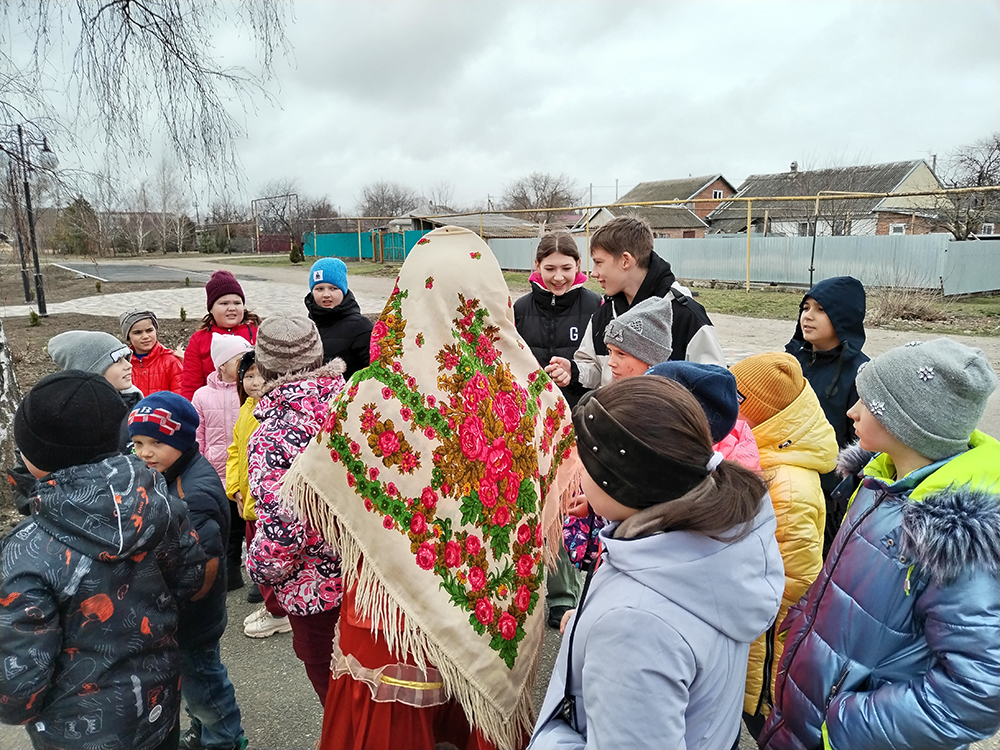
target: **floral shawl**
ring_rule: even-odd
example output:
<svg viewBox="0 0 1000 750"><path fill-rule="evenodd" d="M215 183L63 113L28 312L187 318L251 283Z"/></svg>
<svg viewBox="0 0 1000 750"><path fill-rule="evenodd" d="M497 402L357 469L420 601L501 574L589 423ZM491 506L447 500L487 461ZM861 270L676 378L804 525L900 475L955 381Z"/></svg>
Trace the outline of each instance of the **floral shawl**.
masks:
<svg viewBox="0 0 1000 750"><path fill-rule="evenodd" d="M471 723L499 747L514 747L532 727L531 689L544 634L544 562L559 543L559 496L567 482L556 471L574 440L569 408L516 331L506 283L490 248L472 231L446 226L424 236L410 254L371 336L371 366L354 374L347 389L334 401L323 431L291 468L284 489L290 503L314 523L343 558L344 590L357 583L357 607L384 636L395 655L438 667L448 694L462 705Z"/></svg>

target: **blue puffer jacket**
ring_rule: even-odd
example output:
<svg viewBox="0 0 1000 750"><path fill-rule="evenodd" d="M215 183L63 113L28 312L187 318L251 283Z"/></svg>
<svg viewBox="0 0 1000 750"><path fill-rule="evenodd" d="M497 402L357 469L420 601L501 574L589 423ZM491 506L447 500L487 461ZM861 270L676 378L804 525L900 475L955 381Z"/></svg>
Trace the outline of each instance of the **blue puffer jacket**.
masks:
<svg viewBox="0 0 1000 750"><path fill-rule="evenodd" d="M778 671L774 709L760 737L760 747L775 750L824 747L845 750L872 748L958 748L995 733L1000 722L1000 442L975 431L968 452L913 472L898 482L891 479L896 469L885 453L874 457L853 447L843 453L841 465L851 474L863 466L863 479L818 579L785 620L786 646Z"/></svg>

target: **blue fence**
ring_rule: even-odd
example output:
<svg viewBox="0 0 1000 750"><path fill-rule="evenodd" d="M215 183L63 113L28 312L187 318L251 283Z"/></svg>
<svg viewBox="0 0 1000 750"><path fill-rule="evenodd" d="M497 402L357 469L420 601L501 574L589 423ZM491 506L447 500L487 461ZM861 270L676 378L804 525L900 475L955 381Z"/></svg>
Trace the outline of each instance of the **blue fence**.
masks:
<svg viewBox="0 0 1000 750"><path fill-rule="evenodd" d="M303 237L303 249L305 257L337 257L345 259L373 260L375 256L375 244L381 240L384 260L388 262L402 262L426 231L413 230L402 232L392 232L381 234L373 231L361 232L359 241L359 233L306 233Z"/></svg>

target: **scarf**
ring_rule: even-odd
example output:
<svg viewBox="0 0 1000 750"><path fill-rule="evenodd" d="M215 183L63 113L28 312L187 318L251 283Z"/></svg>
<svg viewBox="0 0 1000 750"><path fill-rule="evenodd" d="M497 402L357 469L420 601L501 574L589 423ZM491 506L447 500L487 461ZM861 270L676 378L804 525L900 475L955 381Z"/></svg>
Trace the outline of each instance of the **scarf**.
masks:
<svg viewBox="0 0 1000 750"><path fill-rule="evenodd" d="M403 264L395 287L371 333L371 366L354 374L347 389L334 401L322 431L289 470L283 489L288 503L313 524L342 556L345 589L357 584L357 607L382 633L395 657L438 668L448 695L460 703L471 723L498 747L514 747L533 726L531 691L544 634L544 568L559 546L559 499L570 484L559 468L575 440L569 408L515 329L511 302L503 275L489 247L474 232L446 226L425 234Z"/></svg>

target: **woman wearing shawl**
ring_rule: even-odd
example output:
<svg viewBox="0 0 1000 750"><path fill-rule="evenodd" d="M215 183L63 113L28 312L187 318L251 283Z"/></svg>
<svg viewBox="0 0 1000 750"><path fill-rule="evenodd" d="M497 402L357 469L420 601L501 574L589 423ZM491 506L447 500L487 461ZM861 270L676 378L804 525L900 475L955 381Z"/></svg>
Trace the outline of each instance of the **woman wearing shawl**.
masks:
<svg viewBox="0 0 1000 750"><path fill-rule="evenodd" d="M355 374L347 391L333 402L324 430L292 467L286 485L292 504L318 527L341 556L345 590L320 748L430 748L447 741L459 748L523 747L532 726L531 690L544 633L544 566L558 545L558 496L564 482L555 475L574 438L568 406L517 334L504 278L488 246L471 231L445 226L426 235L404 263L397 284L372 332L371 366Z"/></svg>

